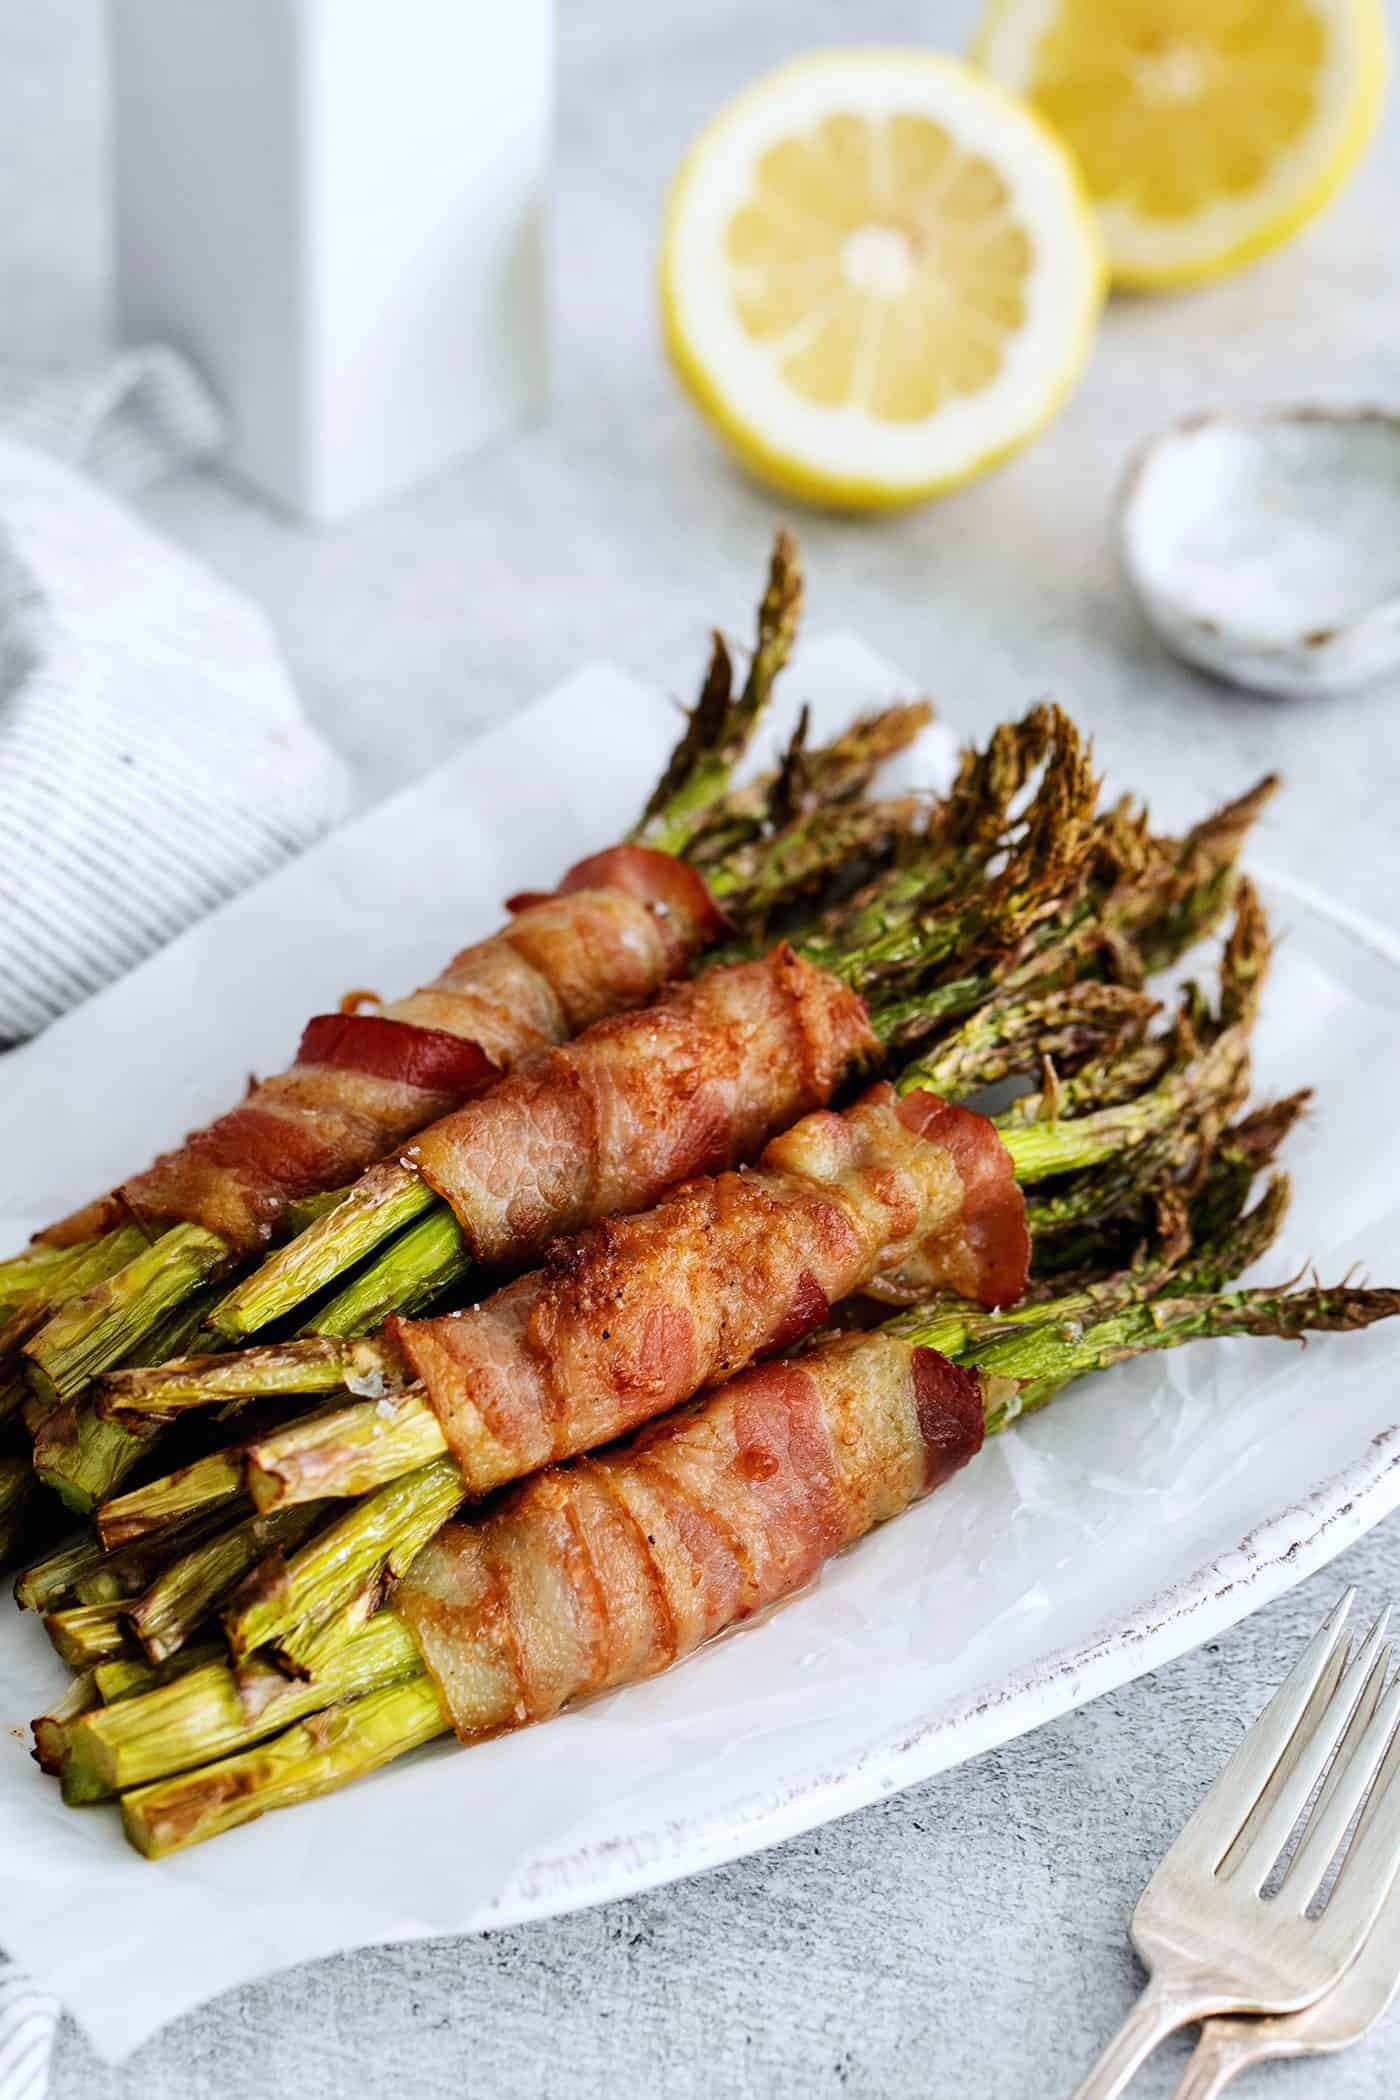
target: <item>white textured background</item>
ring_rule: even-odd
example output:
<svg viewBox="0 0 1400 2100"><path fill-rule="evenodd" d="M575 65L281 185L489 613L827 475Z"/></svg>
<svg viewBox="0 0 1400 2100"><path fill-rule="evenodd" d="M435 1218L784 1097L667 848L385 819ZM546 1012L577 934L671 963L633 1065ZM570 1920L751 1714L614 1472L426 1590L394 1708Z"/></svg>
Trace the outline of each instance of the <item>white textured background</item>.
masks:
<svg viewBox="0 0 1400 2100"><path fill-rule="evenodd" d="M233 1995L178 2025L114 2074L65 2027L55 2065L59 2100L468 2095L490 2100L662 2091L677 2100L791 2092L975 2100L1066 2095L1136 1985L1123 1931L1137 1889L1299 1639L1345 1579L1400 1597L1400 1530L1394 1525L1220 1643L970 1768L748 1863L582 1917L464 1942L351 1956ZM556 407L551 422L333 537L307 537L204 476L169 485L146 504L152 519L261 599L274 619L313 713L354 763L367 800L428 767L487 722L590 655L606 654L688 691L713 619L742 631L777 511L729 468L672 387L656 344L651 285L654 233L667 174L697 123L760 68L807 45L850 40L964 41L973 7L906 0L564 0L559 203L555 233ZM1115 301L1080 393L1032 453L944 506L895 522L801 521L814 626L852 626L920 676L958 727L974 731L1050 689L1092 730L1111 779L1148 790L1164 820L1185 816L1274 763L1290 777L1262 851L1394 924L1400 877L1400 687L1289 709L1230 695L1173 666L1144 632L1118 584L1108 530L1110 496L1133 443L1173 414L1269 399L1400 401L1400 122L1395 118L1342 203L1288 251L1223 286L1165 301ZM108 344L98 0L0 0L0 363L44 368L93 356ZM1390 2100L1400 2085L1400 2015L1377 2040L1338 2062L1250 2074L1259 2094ZM1181 2050L1139 2081L1146 2100L1169 2093Z"/></svg>

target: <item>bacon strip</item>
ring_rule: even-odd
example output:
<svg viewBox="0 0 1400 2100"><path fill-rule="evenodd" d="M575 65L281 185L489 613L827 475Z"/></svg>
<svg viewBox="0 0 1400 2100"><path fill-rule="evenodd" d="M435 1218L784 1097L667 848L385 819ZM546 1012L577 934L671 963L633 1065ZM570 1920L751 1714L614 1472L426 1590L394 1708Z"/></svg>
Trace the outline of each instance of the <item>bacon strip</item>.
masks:
<svg viewBox="0 0 1400 2100"><path fill-rule="evenodd" d="M421 1028L374 1013L340 1012L313 1017L304 1030L296 1058L297 1065L316 1065L360 1072L424 1089L467 1092L501 1077L478 1043L438 1029Z"/></svg>
<svg viewBox="0 0 1400 2100"><path fill-rule="evenodd" d="M659 1671L733 1624L802 1587L830 1556L949 1478L979 1450L983 1433L982 1387L976 1374L893 1336L876 1333L832 1342L805 1359L760 1366L610 1452L548 1469L526 1481L482 1521L449 1523L417 1558L394 1598L464 1740L547 1717L570 1700Z"/></svg>
<svg viewBox="0 0 1400 2100"><path fill-rule="evenodd" d="M546 1264L468 1311L426 1320L391 1319L386 1329L426 1391L469 1494L479 1494L548 1462L600 1445L823 1324L830 1304L864 1288L884 1271L913 1265L962 1291L978 1283L1017 1295L1026 1282L1024 1206L1006 1151L986 1118L977 1139L958 1122L956 1151L941 1140L937 1097L928 1097L925 1128L886 1082L873 1087L845 1114L814 1112L767 1146L755 1171L692 1181L642 1216L608 1219L555 1249ZM970 1186L974 1191L975 1243L963 1228Z"/></svg>
<svg viewBox="0 0 1400 2100"><path fill-rule="evenodd" d="M518 913L501 932L460 952L432 984L372 1015L347 1016L334 1038L321 1016L292 1069L254 1085L243 1104L193 1135L115 1193L122 1206L154 1231L183 1220L218 1233L239 1255L257 1253L272 1236L289 1201L345 1183L504 1071L608 1015L644 1003L724 927L724 916L695 872L668 855L625 845L592 857L567 875L558 893ZM113 1213L109 1197L40 1235L65 1244L86 1223ZM442 1037L463 1046L453 1059L444 1054Z"/></svg>
<svg viewBox="0 0 1400 2100"><path fill-rule="evenodd" d="M603 1022L428 1129L405 1153L422 1177L451 1204L473 1256L487 1264L538 1259L551 1239L604 1217L643 1209L688 1176L718 1172L749 1157L793 1119L830 1101L844 1076L880 1055L862 1003L848 988L783 945L761 960L720 967L642 1011Z"/></svg>

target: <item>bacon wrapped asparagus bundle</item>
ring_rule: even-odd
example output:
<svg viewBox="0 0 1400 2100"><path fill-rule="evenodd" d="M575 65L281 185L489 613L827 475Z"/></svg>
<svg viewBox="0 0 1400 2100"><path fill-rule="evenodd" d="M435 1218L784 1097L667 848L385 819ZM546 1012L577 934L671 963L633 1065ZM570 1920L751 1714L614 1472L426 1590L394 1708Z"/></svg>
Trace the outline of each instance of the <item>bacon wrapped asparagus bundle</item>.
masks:
<svg viewBox="0 0 1400 2100"><path fill-rule="evenodd" d="M448 1523L414 1561L393 1603L336 1651L320 1682L290 1682L266 1671L240 1684L225 1666L208 1663L167 1685L68 1721L62 1735L69 1782L89 1797L120 1789L124 1830L135 1847L154 1858L341 1785L451 1728L465 1744L555 1715L571 1701L665 1670L720 1632L807 1585L831 1556L922 1499L974 1458L983 1441L1078 1377L1124 1358L1218 1334L1299 1335L1309 1329L1357 1329L1400 1310L1400 1293L1342 1288L1162 1298L1084 1323L1046 1305L1039 1323L981 1340L957 1362L934 1347L909 1315L876 1332L831 1340L799 1359L759 1365L613 1449L538 1472L478 1521Z"/></svg>

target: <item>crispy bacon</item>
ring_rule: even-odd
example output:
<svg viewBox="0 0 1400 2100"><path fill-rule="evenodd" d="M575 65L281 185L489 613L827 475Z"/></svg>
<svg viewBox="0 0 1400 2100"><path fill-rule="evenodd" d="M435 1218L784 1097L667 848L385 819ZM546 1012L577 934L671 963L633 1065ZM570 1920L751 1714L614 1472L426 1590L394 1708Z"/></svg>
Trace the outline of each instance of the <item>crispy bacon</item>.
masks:
<svg viewBox="0 0 1400 2100"><path fill-rule="evenodd" d="M342 1011L313 1017L303 1032L295 1063L362 1072L417 1088L467 1093L500 1078L500 1068L489 1060L479 1044L439 1029L422 1028L371 1013Z"/></svg>
<svg viewBox="0 0 1400 2100"><path fill-rule="evenodd" d="M720 1171L754 1154L779 1128L830 1100L844 1076L879 1055L862 1002L842 984L783 945L761 960L717 968L643 1010L601 1023L429 1128L404 1154L428 1183L451 1203L473 1255L489 1264L535 1260L551 1239L604 1217L643 1209L687 1176Z"/></svg>
<svg viewBox="0 0 1400 2100"><path fill-rule="evenodd" d="M723 1629L802 1587L834 1553L949 1478L979 1450L983 1433L982 1390L977 1375L894 1336L875 1334L834 1341L802 1360L759 1366L609 1452L547 1469L527 1480L481 1521L451 1523L420 1553L395 1597L463 1740L546 1717L572 1699L661 1670Z"/></svg>
<svg viewBox="0 0 1400 2100"><path fill-rule="evenodd" d="M958 1246L935 1250L929 1241L901 1269L900 1284L918 1296L941 1283L949 1283L963 1295L991 1307L1012 1303L1026 1287L1031 1249L1023 1204L1011 1197L1016 1178L1010 1154L987 1118L960 1105L947 1103L927 1090L915 1090L903 1098L898 1109L902 1121L948 1151L956 1163L963 1189L962 1209L953 1234Z"/></svg>
<svg viewBox="0 0 1400 2100"><path fill-rule="evenodd" d="M196 1133L116 1192L122 1205L153 1230L185 1220L215 1231L239 1254L257 1253L272 1236L289 1201L345 1183L504 1071L610 1014L640 1005L686 968L693 953L712 939L724 919L699 877L669 854L622 846L571 869L558 893L517 914L501 932L460 952L432 984L372 1015L318 1017L293 1068L253 1087L242 1105ZM80 1222L107 1215L112 1200L102 1199L44 1234L62 1244Z"/></svg>
<svg viewBox="0 0 1400 2100"><path fill-rule="evenodd" d="M978 1240L971 1249L963 1234L966 1160L981 1164L985 1145L973 1145L959 1123L955 1150L941 1140L936 1096L922 1119L880 1083L842 1116L825 1110L807 1116L765 1148L756 1171L695 1180L640 1217L607 1219L553 1250L545 1265L467 1311L427 1320L392 1319L386 1330L425 1389L469 1492L476 1495L545 1463L603 1444L808 1331L830 1304L866 1287L886 1269L916 1265L931 1281L959 1288L995 1274L998 1291L1012 1281L1016 1255L987 1257L1003 1238L1014 1251L1025 1243L1022 1193L1008 1173L998 1211L982 1190L972 1208Z"/></svg>

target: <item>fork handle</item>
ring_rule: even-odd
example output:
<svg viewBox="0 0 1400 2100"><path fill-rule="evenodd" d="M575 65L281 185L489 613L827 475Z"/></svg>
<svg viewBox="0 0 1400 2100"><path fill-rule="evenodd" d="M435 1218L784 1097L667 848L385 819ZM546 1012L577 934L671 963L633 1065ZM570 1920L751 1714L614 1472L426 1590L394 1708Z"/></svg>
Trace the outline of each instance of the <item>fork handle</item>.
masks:
<svg viewBox="0 0 1400 2100"><path fill-rule="evenodd" d="M1171 2100L1214 2100L1242 2071L1254 2064L1299 2052L1281 2047L1276 2037L1280 2021L1266 2017L1253 2020L1211 2019L1202 2026L1200 2038Z"/></svg>
<svg viewBox="0 0 1400 2100"><path fill-rule="evenodd" d="M1116 2100L1145 2059L1164 2038L1200 2015L1202 2009L1197 1999L1154 1979L1150 1981L1119 2030L1074 2095L1072 2100Z"/></svg>

